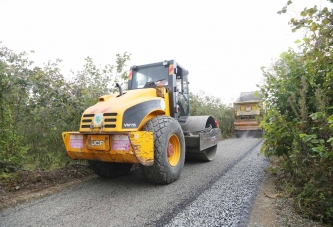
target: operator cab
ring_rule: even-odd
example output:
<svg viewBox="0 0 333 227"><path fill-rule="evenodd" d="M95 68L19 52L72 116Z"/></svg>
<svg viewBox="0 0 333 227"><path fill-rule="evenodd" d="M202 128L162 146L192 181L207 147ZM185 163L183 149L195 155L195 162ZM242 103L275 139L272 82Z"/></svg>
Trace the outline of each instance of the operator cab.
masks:
<svg viewBox="0 0 333 227"><path fill-rule="evenodd" d="M148 88L153 88L157 86L164 86L168 85L168 66L166 66L159 64L158 65L154 64L150 64L148 65L138 66L134 66L131 68L132 72L132 79L131 84L129 82L129 86L131 85L131 88L129 87L129 90L133 89Z"/></svg>
<svg viewBox="0 0 333 227"><path fill-rule="evenodd" d="M132 66L129 76L128 86L128 90L142 89L149 88L154 88L158 86L166 87L169 93L170 101L171 112L171 116L177 118L189 116L189 106L188 71L186 70L173 60L138 66Z"/></svg>

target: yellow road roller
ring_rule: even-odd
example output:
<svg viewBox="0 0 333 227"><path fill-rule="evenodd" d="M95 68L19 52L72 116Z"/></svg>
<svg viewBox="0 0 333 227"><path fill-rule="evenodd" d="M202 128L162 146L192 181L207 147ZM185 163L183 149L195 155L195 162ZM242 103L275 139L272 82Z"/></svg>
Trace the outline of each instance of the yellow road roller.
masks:
<svg viewBox="0 0 333 227"><path fill-rule="evenodd" d="M62 136L68 156L73 159L87 160L93 172L102 177L113 178L125 175L129 172L133 164L138 164L145 178L151 182L159 184L170 184L179 178L184 165L185 159L194 159L206 162L214 160L217 149L217 145L221 137L221 132L212 116L190 116L189 99L189 83L188 78L189 72L174 60L168 60L160 62L131 67L128 76L128 89L124 90L117 83L118 93L100 96L96 104L86 109L82 115L78 132L63 132Z"/></svg>

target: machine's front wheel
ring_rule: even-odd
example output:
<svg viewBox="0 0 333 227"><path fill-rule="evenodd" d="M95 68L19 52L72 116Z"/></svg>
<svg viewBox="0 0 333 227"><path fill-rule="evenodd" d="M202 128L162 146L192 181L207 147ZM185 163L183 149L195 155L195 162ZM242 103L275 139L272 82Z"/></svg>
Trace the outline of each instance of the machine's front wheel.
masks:
<svg viewBox="0 0 333 227"><path fill-rule="evenodd" d="M154 183L163 184L168 184L173 182L178 179L180 175L184 165L185 157L185 141L184 137L183 132L179 123L174 119L170 117L166 116L158 116L148 121L143 128L143 130L153 132L154 138L154 164L151 166L146 166L140 165L140 168L144 176L150 181Z"/></svg>
<svg viewBox="0 0 333 227"><path fill-rule="evenodd" d="M130 170L132 166L132 164L126 163L120 163L106 162L89 160L88 162L90 167L93 171L93 172L101 177L108 178L114 178L126 175Z"/></svg>

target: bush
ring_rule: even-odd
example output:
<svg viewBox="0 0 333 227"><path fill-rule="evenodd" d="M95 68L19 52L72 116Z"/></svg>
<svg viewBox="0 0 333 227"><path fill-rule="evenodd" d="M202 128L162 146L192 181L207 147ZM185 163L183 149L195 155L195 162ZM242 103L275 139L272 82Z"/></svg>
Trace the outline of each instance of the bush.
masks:
<svg viewBox="0 0 333 227"><path fill-rule="evenodd" d="M333 218L333 204L332 200L333 184L333 136L332 132L333 126L333 72L332 37L333 25L327 22L333 20L333 11L326 8L320 10L315 6L301 12L302 19L291 19L292 30L305 29L311 31L299 42L299 52L291 49L281 54L281 59L275 62L271 68L263 68L265 82L261 89L268 109L263 123L265 140L261 150L266 156L276 155L284 158L284 170L290 174L286 182L293 187L296 198L297 209L307 216L332 224Z"/></svg>

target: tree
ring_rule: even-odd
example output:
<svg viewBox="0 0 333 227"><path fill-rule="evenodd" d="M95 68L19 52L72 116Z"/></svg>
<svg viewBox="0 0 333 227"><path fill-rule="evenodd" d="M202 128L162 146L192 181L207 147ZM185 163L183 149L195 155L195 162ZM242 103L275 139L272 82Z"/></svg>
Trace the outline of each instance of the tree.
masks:
<svg viewBox="0 0 333 227"><path fill-rule="evenodd" d="M48 169L54 165L60 165L67 164L71 161L64 151L64 147L61 136L62 131L77 130L80 120L82 112L88 107L97 102L97 97L114 92L114 82L124 83L126 73L124 70L125 65L130 56L126 52L122 55L116 54L116 65L107 65L101 70L94 64L92 59L88 57L84 66L84 69L72 75L72 79L68 79L64 77L58 65L62 60L50 61L41 67L34 66L33 62L28 60L28 54L24 52L19 54L16 54L4 46L0 46L0 53L0 173L14 171L22 166L31 163L44 169Z"/></svg>

